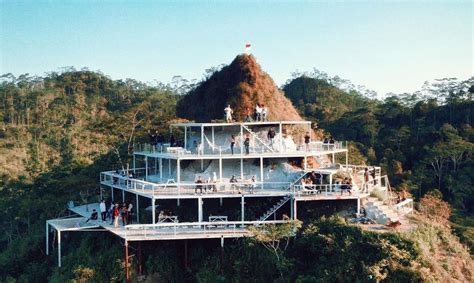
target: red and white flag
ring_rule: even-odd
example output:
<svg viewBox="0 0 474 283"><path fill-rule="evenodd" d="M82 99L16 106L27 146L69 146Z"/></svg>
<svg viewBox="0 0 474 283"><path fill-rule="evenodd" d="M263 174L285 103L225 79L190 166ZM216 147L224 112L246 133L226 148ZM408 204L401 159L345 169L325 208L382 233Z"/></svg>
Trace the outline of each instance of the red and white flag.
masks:
<svg viewBox="0 0 474 283"><path fill-rule="evenodd" d="M245 46L246 49L250 49L251 48L251 44L250 43L246 43Z"/></svg>

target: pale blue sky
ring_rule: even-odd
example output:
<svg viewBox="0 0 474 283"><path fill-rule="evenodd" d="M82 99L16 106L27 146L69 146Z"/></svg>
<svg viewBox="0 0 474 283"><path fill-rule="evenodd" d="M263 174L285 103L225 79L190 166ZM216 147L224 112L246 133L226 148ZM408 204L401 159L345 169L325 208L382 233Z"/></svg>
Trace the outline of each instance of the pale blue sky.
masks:
<svg viewBox="0 0 474 283"><path fill-rule="evenodd" d="M387 92L411 92L420 88L424 81L447 77L467 78L473 75L473 5L471 1L418 2L410 1L341 1L332 3L307 1L303 2L270 1L12 1L0 0L1 16L0 73L27 73L41 75L64 66L87 67L92 70L100 70L114 79L132 78L144 81L158 80L167 83L176 74L188 79L201 79L206 68L230 63L237 54L244 52L244 43L252 43L252 52L264 70L272 76L278 85L284 83L293 71L311 71L314 67L364 85L383 94Z"/></svg>

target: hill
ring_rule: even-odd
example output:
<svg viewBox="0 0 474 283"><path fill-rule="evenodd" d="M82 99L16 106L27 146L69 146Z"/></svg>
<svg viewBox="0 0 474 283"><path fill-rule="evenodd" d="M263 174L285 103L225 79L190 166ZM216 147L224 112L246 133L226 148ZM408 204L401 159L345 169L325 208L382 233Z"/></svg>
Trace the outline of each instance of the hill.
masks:
<svg viewBox="0 0 474 283"><path fill-rule="evenodd" d="M189 92L178 104L177 111L177 115L181 117L200 122L207 122L214 119L222 119L224 114L223 110L229 103L234 111L234 120L243 121L248 109L254 110L257 103L263 104L268 107L268 120L301 120L301 118L292 104L283 94L278 88L271 77L263 71L253 55L242 54L237 56L230 65L225 66L220 70L211 75L208 79L202 82L194 89Z"/></svg>

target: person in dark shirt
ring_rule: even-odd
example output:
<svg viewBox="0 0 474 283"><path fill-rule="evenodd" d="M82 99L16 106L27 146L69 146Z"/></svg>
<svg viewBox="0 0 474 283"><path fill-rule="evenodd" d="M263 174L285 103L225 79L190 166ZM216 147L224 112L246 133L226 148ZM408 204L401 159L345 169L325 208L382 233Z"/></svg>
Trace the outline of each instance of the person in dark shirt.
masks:
<svg viewBox="0 0 474 283"><path fill-rule="evenodd" d="M272 128L271 127L267 134L267 137L270 142L270 145L273 149L273 142L274 138L276 135L276 133L274 129Z"/></svg>
<svg viewBox="0 0 474 283"><path fill-rule="evenodd" d="M195 188L195 194L197 194L197 190L199 189L200 190L200 194L202 194L203 190L203 184L202 186L203 181L201 176L200 175L196 181L196 185L197 184Z"/></svg>
<svg viewBox="0 0 474 283"><path fill-rule="evenodd" d="M176 141L176 140L173 134L171 134L169 139L170 147L173 147L175 145Z"/></svg>
<svg viewBox="0 0 474 283"><path fill-rule="evenodd" d="M94 208L93 211L91 215L87 220L85 223L89 222L91 220L97 220L98 218L98 213Z"/></svg>
<svg viewBox="0 0 474 283"><path fill-rule="evenodd" d="M156 148L156 136L157 138L156 132L153 132L149 130L148 129L149 143L151 147L151 150L154 152Z"/></svg>
<svg viewBox="0 0 474 283"><path fill-rule="evenodd" d="M250 154L249 153L250 139L250 138L248 134L247 133L244 143L246 155Z"/></svg>
<svg viewBox="0 0 474 283"><path fill-rule="evenodd" d="M305 137L304 135L304 139L305 147L306 151L310 151L310 142L311 138L308 131L307 133L306 131Z"/></svg>

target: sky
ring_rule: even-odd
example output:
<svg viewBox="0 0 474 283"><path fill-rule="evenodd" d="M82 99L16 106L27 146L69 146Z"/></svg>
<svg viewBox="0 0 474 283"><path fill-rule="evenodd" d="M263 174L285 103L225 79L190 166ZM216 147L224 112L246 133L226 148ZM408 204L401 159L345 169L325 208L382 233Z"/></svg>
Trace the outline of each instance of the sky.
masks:
<svg viewBox="0 0 474 283"><path fill-rule="evenodd" d="M114 79L131 78L146 82L157 80L165 83L170 82L173 76L178 75L186 79L202 79L206 69L223 64L228 64L239 54L245 52L245 43L252 43L251 51L261 66L280 86L290 79L293 72L311 71L315 68L366 86L382 95L389 92L400 93L418 91L424 82L447 77L466 79L473 76L473 1L211 1L73 1L16 1L0 0L0 74L11 73L15 75L27 73L41 76L66 66L100 71Z"/></svg>

